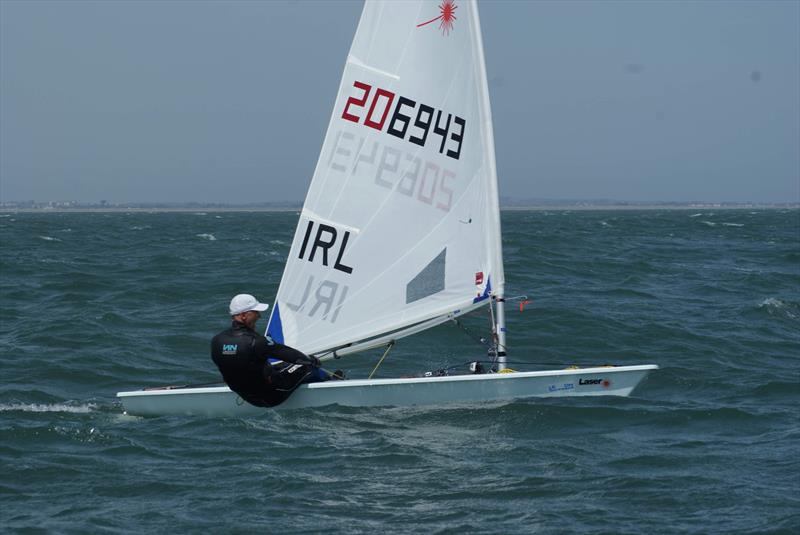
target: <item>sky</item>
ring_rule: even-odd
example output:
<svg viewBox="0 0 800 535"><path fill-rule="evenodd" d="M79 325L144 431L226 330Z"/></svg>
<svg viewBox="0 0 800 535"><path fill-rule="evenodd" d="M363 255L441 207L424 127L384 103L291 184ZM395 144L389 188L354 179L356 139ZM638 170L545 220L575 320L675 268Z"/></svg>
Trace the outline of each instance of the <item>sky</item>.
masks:
<svg viewBox="0 0 800 535"><path fill-rule="evenodd" d="M46 1L0 0L0 201L165 202L232 203L302 201L314 170L362 4L356 1ZM583 200L600 199L633 202L800 202L800 0L664 1L491 1L479 2L493 114L500 196L517 199Z"/></svg>

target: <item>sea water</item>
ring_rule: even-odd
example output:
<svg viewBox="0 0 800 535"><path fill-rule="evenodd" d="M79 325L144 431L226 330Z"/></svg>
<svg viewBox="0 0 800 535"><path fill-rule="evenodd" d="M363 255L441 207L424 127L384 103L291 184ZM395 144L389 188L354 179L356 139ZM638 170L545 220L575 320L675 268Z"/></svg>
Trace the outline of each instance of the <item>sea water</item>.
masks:
<svg viewBox="0 0 800 535"><path fill-rule="evenodd" d="M270 302L277 289L298 217L296 212L96 213L0 213L0 531L15 533L248 532L579 533L736 532L800 533L800 210L716 210L663 211L515 211L502 213L508 296L532 300L520 313L518 300L508 303L508 339L511 368L534 369L597 364L659 364L630 398L549 399L438 408L327 408L273 413L248 419L140 418L124 415L114 393L151 385L216 382L219 378L209 355L209 338L228 325L227 304L233 294L246 291ZM449 324L397 344L375 375L381 377L446 368L466 371L466 362L486 358L487 313L483 311L463 321L466 331ZM336 362L351 377L366 377L382 354L380 350Z"/></svg>

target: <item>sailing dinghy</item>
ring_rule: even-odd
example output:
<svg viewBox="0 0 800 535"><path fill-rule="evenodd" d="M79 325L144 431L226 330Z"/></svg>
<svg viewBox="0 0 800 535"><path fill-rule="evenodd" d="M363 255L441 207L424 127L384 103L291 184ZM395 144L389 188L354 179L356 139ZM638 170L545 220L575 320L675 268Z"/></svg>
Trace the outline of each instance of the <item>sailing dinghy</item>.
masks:
<svg viewBox="0 0 800 535"><path fill-rule="evenodd" d="M366 1L344 71L324 142L300 217L267 328L271 338L325 360L393 344L401 338L447 322L479 308L490 307L493 326L493 361L486 373L458 375L336 381L303 385L277 410L330 405L361 406L435 405L560 396L628 395L656 365L647 365L517 372L507 369L503 258L492 123L477 5L471 0ZM127 414L164 415L246 416L270 410L249 405L224 385L207 387L165 387L117 393Z"/></svg>

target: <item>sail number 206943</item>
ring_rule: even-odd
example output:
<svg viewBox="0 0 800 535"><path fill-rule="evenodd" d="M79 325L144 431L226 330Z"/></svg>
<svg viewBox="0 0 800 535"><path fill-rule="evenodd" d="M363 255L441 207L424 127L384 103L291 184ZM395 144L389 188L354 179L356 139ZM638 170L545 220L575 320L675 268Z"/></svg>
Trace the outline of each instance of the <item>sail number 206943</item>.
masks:
<svg viewBox="0 0 800 535"><path fill-rule="evenodd" d="M345 104L341 118L381 131L386 127L386 133L422 147L428 142L438 143L438 152L458 160L460 157L465 127L465 120L448 112L445 120L443 111L383 89L356 80L352 86L361 93L357 96L350 96Z"/></svg>

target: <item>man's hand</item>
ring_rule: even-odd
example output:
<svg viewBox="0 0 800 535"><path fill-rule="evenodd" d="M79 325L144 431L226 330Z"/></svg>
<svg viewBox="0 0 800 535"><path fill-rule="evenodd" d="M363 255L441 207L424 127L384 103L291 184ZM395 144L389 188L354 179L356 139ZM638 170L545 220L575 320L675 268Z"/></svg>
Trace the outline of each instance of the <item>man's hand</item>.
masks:
<svg viewBox="0 0 800 535"><path fill-rule="evenodd" d="M317 368L321 366L321 361L316 357L312 355L311 356L307 355L306 358L308 362L308 364L312 366Z"/></svg>

